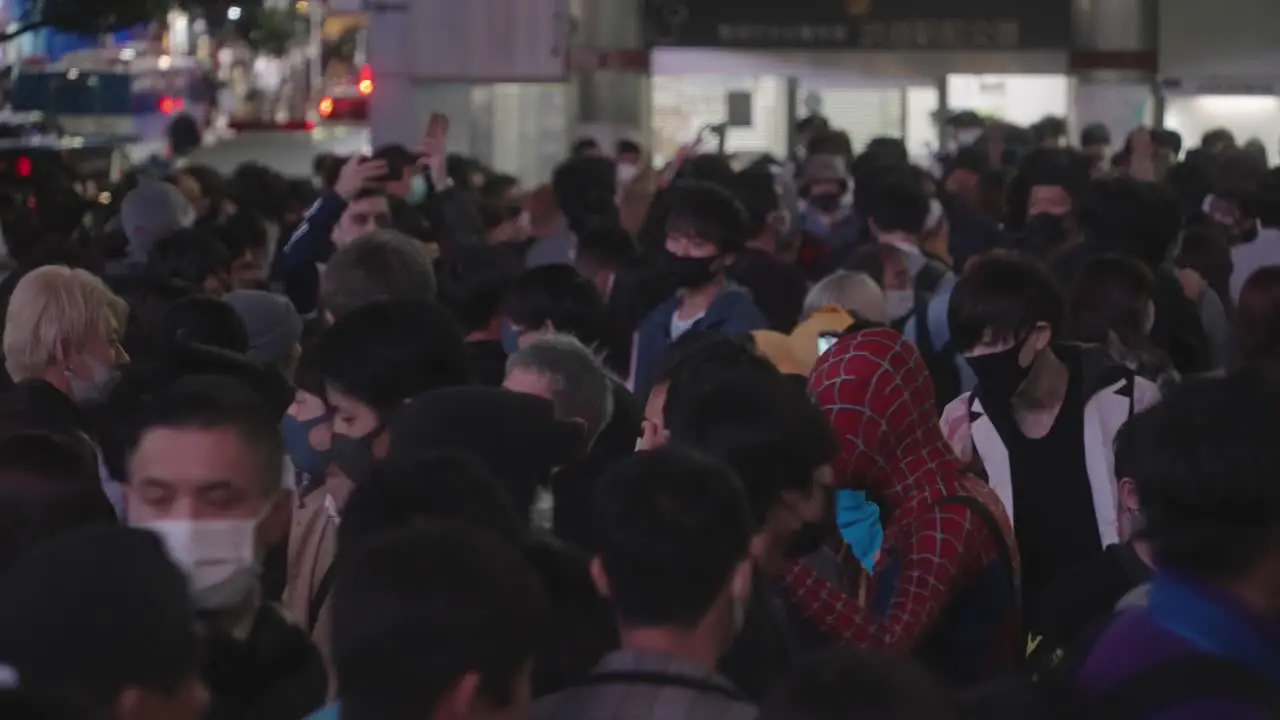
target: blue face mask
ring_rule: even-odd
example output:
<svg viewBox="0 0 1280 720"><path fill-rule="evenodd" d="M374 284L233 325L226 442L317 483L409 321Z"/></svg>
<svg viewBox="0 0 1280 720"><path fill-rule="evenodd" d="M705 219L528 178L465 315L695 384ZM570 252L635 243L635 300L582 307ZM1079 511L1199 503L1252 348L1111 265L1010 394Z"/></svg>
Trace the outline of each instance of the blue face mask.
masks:
<svg viewBox="0 0 1280 720"><path fill-rule="evenodd" d="M412 205L417 205L422 203L426 199L428 192L428 185L424 175L418 174L412 178L409 190L405 200Z"/></svg>
<svg viewBox="0 0 1280 720"><path fill-rule="evenodd" d="M851 550L862 566L868 572L872 572L883 542L884 533L880 518L880 512L877 505L867 499L865 492L845 489L836 492L836 521L841 536L849 545Z"/></svg>
<svg viewBox="0 0 1280 720"><path fill-rule="evenodd" d="M281 428L283 438L287 452L295 468L299 471L311 477L321 477L326 471L329 464L330 454L328 450L318 450L311 443L309 436L312 430L331 421L331 417L326 414L306 421L301 421L289 415L283 418Z"/></svg>
<svg viewBox="0 0 1280 720"><path fill-rule="evenodd" d="M508 322L502 323L502 345L508 356L513 355L519 350L519 342L524 332Z"/></svg>

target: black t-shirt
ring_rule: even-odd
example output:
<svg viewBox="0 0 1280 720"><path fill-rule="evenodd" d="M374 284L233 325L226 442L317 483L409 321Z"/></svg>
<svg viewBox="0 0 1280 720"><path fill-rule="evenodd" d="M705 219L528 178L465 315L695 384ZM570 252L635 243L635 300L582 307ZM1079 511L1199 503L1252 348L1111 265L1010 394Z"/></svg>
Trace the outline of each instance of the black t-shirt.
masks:
<svg viewBox="0 0 1280 720"><path fill-rule="evenodd" d="M503 385L508 356L501 342L497 340L480 340L466 343L465 347L468 364L474 381L481 385L489 387L499 387Z"/></svg>
<svg viewBox="0 0 1280 720"><path fill-rule="evenodd" d="M1138 556L1131 543L1108 546L1105 551L1071 570L1051 584L1043 597L1029 600L1038 606L1038 625L1028 625L1031 643L1036 645L1036 652L1053 652L1071 647L1081 640L1088 630L1113 613L1116 606L1130 591L1150 580L1153 570Z"/></svg>
<svg viewBox="0 0 1280 720"><path fill-rule="evenodd" d="M987 411L1007 450L1012 487L1014 527L1021 560L1023 597L1030 602L1025 608L1028 627L1038 625L1038 602L1051 583L1101 550L1091 488L1085 460L1084 407L1087 398L1084 391L1081 364L1078 357L1066 357L1070 378L1064 401L1048 433L1039 439L1027 438L1018 427L1009 407L996 405Z"/></svg>

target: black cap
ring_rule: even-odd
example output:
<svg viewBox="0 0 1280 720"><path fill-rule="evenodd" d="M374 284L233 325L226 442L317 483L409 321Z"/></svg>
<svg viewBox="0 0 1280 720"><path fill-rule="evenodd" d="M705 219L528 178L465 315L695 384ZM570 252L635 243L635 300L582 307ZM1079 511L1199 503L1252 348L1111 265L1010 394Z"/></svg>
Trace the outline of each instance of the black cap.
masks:
<svg viewBox="0 0 1280 720"><path fill-rule="evenodd" d="M59 538L36 550L12 568L0 593L0 666L23 691L58 694L78 690L103 696L132 685L167 689L199 673L196 621L184 575L169 559L158 537L147 531L118 527L85 529Z"/></svg>

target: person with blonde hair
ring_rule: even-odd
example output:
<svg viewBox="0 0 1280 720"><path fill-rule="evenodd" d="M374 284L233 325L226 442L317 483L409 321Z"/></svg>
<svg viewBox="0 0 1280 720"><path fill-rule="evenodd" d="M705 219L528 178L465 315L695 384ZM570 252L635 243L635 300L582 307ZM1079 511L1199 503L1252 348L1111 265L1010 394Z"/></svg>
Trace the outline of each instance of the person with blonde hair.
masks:
<svg viewBox="0 0 1280 720"><path fill-rule="evenodd" d="M115 383L121 366L130 360L120 344L128 312L126 303L110 291L101 279L86 271L59 266L45 266L33 270L17 283L6 312L3 345L6 369L15 382L35 380L48 383L79 405L102 402Z"/></svg>

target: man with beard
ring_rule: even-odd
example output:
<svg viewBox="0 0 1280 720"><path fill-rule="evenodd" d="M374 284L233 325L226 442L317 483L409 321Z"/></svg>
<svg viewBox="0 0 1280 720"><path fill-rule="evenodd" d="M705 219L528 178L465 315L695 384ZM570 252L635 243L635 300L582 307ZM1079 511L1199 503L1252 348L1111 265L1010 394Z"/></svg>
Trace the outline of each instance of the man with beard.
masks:
<svg viewBox="0 0 1280 720"><path fill-rule="evenodd" d="M809 391L834 427L838 449L835 464L837 544L844 577L835 583L806 563L791 562L783 573L784 595L833 642L905 655L913 654L940 675L961 686L974 683L995 669L1009 666L1021 655L1016 586L1017 558L1007 518L996 495L976 479L964 474L937 426L932 389L927 370L914 346L890 328L853 328L820 358L809 380Z"/></svg>

